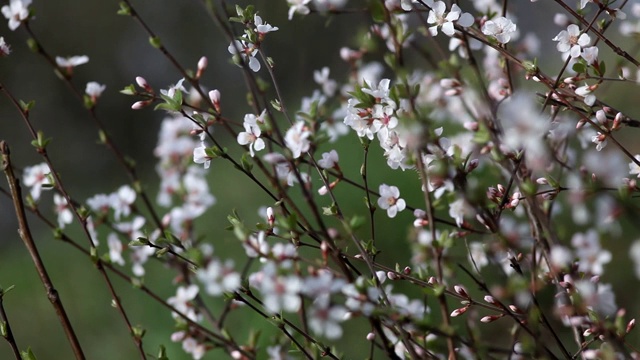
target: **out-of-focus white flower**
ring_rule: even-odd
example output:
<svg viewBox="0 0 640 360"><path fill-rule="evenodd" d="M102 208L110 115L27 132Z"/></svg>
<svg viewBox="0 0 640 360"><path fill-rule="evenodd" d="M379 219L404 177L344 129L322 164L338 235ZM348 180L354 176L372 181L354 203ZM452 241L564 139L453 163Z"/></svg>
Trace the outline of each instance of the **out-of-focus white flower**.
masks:
<svg viewBox="0 0 640 360"><path fill-rule="evenodd" d="M508 43L511 39L512 35L516 32L517 28L515 24L509 19L505 17L499 17L492 20L486 21L481 30L486 35L495 37L497 41L503 44Z"/></svg>

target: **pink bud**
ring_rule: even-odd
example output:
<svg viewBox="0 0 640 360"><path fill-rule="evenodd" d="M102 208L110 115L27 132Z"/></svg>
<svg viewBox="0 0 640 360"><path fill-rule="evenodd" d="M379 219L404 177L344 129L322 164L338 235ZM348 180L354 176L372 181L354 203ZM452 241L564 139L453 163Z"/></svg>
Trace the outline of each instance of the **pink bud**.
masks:
<svg viewBox="0 0 640 360"><path fill-rule="evenodd" d="M366 339L369 341L373 341L375 338L375 333L371 332L366 335Z"/></svg>
<svg viewBox="0 0 640 360"><path fill-rule="evenodd" d="M395 280L399 279L399 276L395 274L397 273L395 273L390 271L388 272L387 273L387 278L389 278L391 280Z"/></svg>
<svg viewBox="0 0 640 360"><path fill-rule="evenodd" d="M221 95L219 90L215 89L216 90L210 90L208 94L210 99L212 103L219 103L220 101L220 97Z"/></svg>
<svg viewBox="0 0 640 360"><path fill-rule="evenodd" d="M462 307L464 308L460 308L453 311L450 316L452 317L456 317L463 314L467 311L468 307Z"/></svg>
<svg viewBox="0 0 640 360"><path fill-rule="evenodd" d="M318 194L322 196L326 195L328 192L328 190L326 186L322 186L319 190L318 188Z"/></svg>
<svg viewBox="0 0 640 360"><path fill-rule="evenodd" d="M626 333L628 334L635 326L635 319L631 319L633 320L630 320L626 328Z"/></svg>
<svg viewBox="0 0 640 360"><path fill-rule="evenodd" d="M491 296L490 295L486 295L485 297L484 295L484 300L488 303L495 305L496 304L496 300Z"/></svg>
<svg viewBox="0 0 640 360"><path fill-rule="evenodd" d="M465 122L463 125L464 128L470 131L474 131L472 132L478 131L479 127L479 126L478 122L474 122Z"/></svg>
<svg viewBox="0 0 640 360"><path fill-rule="evenodd" d="M549 184L548 180L546 178L542 177L541 177L536 180L537 185L538 184L541 185L545 185Z"/></svg>
<svg viewBox="0 0 640 360"><path fill-rule="evenodd" d="M403 271L404 274L407 275L411 274L411 270L412 271L410 267L409 268L408 266L404 268Z"/></svg>
<svg viewBox="0 0 640 360"><path fill-rule="evenodd" d="M145 78L141 77L142 76L137 76L135 80L138 85L143 88L146 89L148 88L148 84Z"/></svg>
<svg viewBox="0 0 640 360"><path fill-rule="evenodd" d="M204 56L202 56L199 60L197 65L198 71L203 71L207 68L208 64L208 59Z"/></svg>
<svg viewBox="0 0 640 360"><path fill-rule="evenodd" d="M469 296L467 292L466 291L463 286L459 285L455 285L454 288L455 292L461 296L466 297L464 298L469 298Z"/></svg>
<svg viewBox="0 0 640 360"><path fill-rule="evenodd" d="M148 101L136 101L131 107L132 109L137 110L141 109L147 106L148 105Z"/></svg>
<svg viewBox="0 0 640 360"><path fill-rule="evenodd" d="M479 159L473 159L469 161L468 165L467 172L470 172L477 168L479 164Z"/></svg>

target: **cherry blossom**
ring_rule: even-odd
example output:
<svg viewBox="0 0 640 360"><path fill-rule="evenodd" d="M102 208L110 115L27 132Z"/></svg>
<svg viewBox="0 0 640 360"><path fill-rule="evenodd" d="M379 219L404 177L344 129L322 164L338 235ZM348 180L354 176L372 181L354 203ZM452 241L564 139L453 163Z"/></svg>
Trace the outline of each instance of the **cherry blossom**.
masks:
<svg viewBox="0 0 640 360"><path fill-rule="evenodd" d="M6 5L1 8L2 13L9 21L8 25L9 29L13 31L18 28L23 21L28 19L29 15L29 10L28 8L31 3L31 0L11 0L9 5Z"/></svg>
<svg viewBox="0 0 640 360"><path fill-rule="evenodd" d="M640 178L640 165L633 161L628 164L629 168L629 174L632 175L637 175L638 178ZM637 160L640 161L640 154L638 154L633 157Z"/></svg>
<svg viewBox="0 0 640 360"><path fill-rule="evenodd" d="M212 158L208 155L207 156L206 150L207 148L204 142L200 142L200 146L194 148L193 153L193 159L194 163L199 164L203 164L204 168L205 169L209 169Z"/></svg>
<svg viewBox="0 0 640 360"><path fill-rule="evenodd" d="M196 273L197 278L202 282L208 295L219 296L226 292L231 292L240 287L241 281L240 274L234 271L233 270L233 262L230 258L223 262L214 259L209 262L206 267L198 269Z"/></svg>
<svg viewBox="0 0 640 360"><path fill-rule="evenodd" d="M237 138L238 144L243 145L249 145L251 157L255 157L255 151L259 151L265 149L265 144L264 140L260 138L261 134L261 130L256 117L252 114L247 114L243 124L245 131L238 133Z"/></svg>
<svg viewBox="0 0 640 360"><path fill-rule="evenodd" d="M55 59L56 63L58 66L63 68L70 69L77 66L85 64L89 62L89 57L85 55L79 55L81 56L77 56L65 57L67 58L57 56Z"/></svg>
<svg viewBox="0 0 640 360"><path fill-rule="evenodd" d="M191 304L191 301L195 299L199 291L198 285L190 284L192 285L178 287L175 296L171 297L167 300L167 303L173 306L179 312L186 315L190 320L194 321L198 321L199 317L194 308ZM172 314L174 318L178 318L178 316L175 312Z"/></svg>
<svg viewBox="0 0 640 360"><path fill-rule="evenodd" d="M240 55L243 60L248 62L249 67L252 71L257 72L260 70L261 66L259 60L255 57L259 50L253 45L248 43L243 40L234 40L228 47L228 51L233 55ZM241 64L238 65L241 66Z"/></svg>
<svg viewBox="0 0 640 360"><path fill-rule="evenodd" d="M48 165L45 163L41 163L41 164L25 168L24 170L23 181L24 185L31 188L29 193L34 201L38 201L42 190L47 190L52 188L53 184L49 175L51 172Z"/></svg>
<svg viewBox="0 0 640 360"><path fill-rule="evenodd" d="M299 121L291 127L286 133L285 138L285 143L288 149L292 151L294 159L300 157L303 152L307 152L310 147L310 137L312 133L303 121Z"/></svg>
<svg viewBox="0 0 640 360"><path fill-rule="evenodd" d="M322 154L322 159L318 160L318 165L322 168L326 169L330 169L336 167L338 164L339 158L338 153L334 150L329 151L331 152L326 152Z"/></svg>
<svg viewBox="0 0 640 360"><path fill-rule="evenodd" d="M473 16L468 13L463 13L457 4L453 4L450 12L445 17L446 5L443 1L437 1L431 6L432 10L429 11L427 22L430 24L434 24L428 29L432 36L436 36L438 33L438 28L442 27L442 32L449 36L453 36L455 32L454 26L454 22L458 22L460 26L467 27L473 25L474 21Z"/></svg>
<svg viewBox="0 0 640 360"><path fill-rule="evenodd" d="M262 36L269 32L274 32L280 29L278 27L274 27L269 24L265 22L263 22L262 18L256 14L255 16L254 14L254 23L256 26L256 30L258 34Z"/></svg>
<svg viewBox="0 0 640 360"><path fill-rule="evenodd" d="M11 53L11 49L9 45L5 42L4 37L1 37L0 35L0 57L4 57L9 55Z"/></svg>
<svg viewBox="0 0 640 360"><path fill-rule="evenodd" d="M509 42L516 31L516 25L509 19L505 17L499 17L491 20L486 21L482 27L482 32L486 35L495 37L498 42L505 44Z"/></svg>
<svg viewBox="0 0 640 360"><path fill-rule="evenodd" d="M289 10L288 15L288 19L290 20L292 19L294 14L297 13L302 15L306 15L310 13L310 9L306 6L312 0L287 0L288 3L290 7Z"/></svg>
<svg viewBox="0 0 640 360"><path fill-rule="evenodd" d="M400 212L404 210L406 206L406 204L404 200L400 198L400 193L399 189L395 186L390 186L385 184L381 184L379 188L380 197L379 197L377 202L379 207L387 211L388 217L393 218Z"/></svg>
<svg viewBox="0 0 640 360"><path fill-rule="evenodd" d="M612 257L610 252L601 248L598 234L595 230L591 230L586 233L576 233L572 238L571 243L576 249L576 254L579 259L579 265L578 270L584 272L595 275L601 275L603 272L603 265L610 262Z"/></svg>
<svg viewBox="0 0 640 360"><path fill-rule="evenodd" d="M73 218L73 214L69 206L66 198L56 193L53 198L55 207L55 212L58 216L58 226L62 229L68 224L72 222Z"/></svg>
<svg viewBox="0 0 640 360"><path fill-rule="evenodd" d="M114 217L116 220L120 220L121 216L128 216L131 211L131 205L135 202L137 194L134 189L127 185L123 185L116 192L111 194L109 199L111 208L114 210Z"/></svg>
<svg viewBox="0 0 640 360"><path fill-rule="evenodd" d="M107 238L107 242L109 250L109 257L112 263L119 264L117 265L124 266L125 262L122 256L123 248L124 248L122 243L118 237L116 233L110 233Z"/></svg>
<svg viewBox="0 0 640 360"><path fill-rule="evenodd" d="M576 58L580 56L582 51L582 48L588 46L591 42L590 36L585 33L580 34L580 29L576 24L572 24L567 27L567 30L562 30L558 35L553 38L553 41L558 41L557 50L563 53L569 53L572 58Z"/></svg>
<svg viewBox="0 0 640 360"><path fill-rule="evenodd" d="M96 82L88 82L86 86L85 92L92 100L94 103L101 96L102 92L106 89L106 85L102 85Z"/></svg>

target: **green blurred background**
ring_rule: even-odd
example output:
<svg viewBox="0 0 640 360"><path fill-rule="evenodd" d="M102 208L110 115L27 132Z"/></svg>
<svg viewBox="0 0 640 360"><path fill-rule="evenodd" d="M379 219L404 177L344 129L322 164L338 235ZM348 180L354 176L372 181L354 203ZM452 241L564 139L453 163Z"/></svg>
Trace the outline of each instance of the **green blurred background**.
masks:
<svg viewBox="0 0 640 360"><path fill-rule="evenodd" d="M145 187L154 199L158 186L153 152L163 114L151 110L131 111L130 106L136 99L117 93L141 75L156 89L168 87L182 77L160 53L149 45L147 36L131 18L116 15L118 1L36 1L32 6L36 14L31 26L49 53L61 56L88 54L91 62L75 69L73 81L82 89L88 80L106 84L107 89L100 99L97 112L122 151L134 159ZM128 180L113 156L97 142L97 131L83 107L56 77L48 64L26 47L27 35L21 27L13 33L2 23L0 34L12 47L14 53L0 61L0 82L19 99L37 101L31 117L35 127L54 139L48 150L72 197L82 202L96 193L110 193ZM371 25L365 14L338 15L331 18L313 15L288 21L286 1L254 1L262 19L281 29L268 37L264 50L276 61L276 75L290 110L298 110L301 96L310 96L313 90L313 71L327 65L331 68L331 78L343 82L347 71L339 56L339 47L359 45L358 37ZM29 216L42 256L89 359L125 359L137 357L135 349L98 273L86 257L54 239L51 232ZM182 65L193 69L201 56L208 56L209 67L202 80L204 86L221 90L225 116L241 121L243 115L251 111L244 101L245 91L240 70L230 63L226 40L207 15L200 1L134 1L140 14ZM30 346L39 359L71 359L72 354L25 249L16 233L17 225L10 200L0 196L0 286L16 286L3 301L17 341L22 349ZM241 257L242 249L231 233L225 231L227 213L236 208L249 225L258 221L257 207L272 203L227 163L216 161L208 177L218 203L196 222L196 230L215 246L216 255ZM133 323L148 329L143 342L148 353L155 353L160 344L167 345L170 359L188 358L179 345L170 342L174 321L166 311L130 285L114 278L118 293ZM627 252L634 233L625 232L613 242L603 238L603 245L614 254L615 266L609 263L603 281L612 283L618 296L617 303L635 317L640 308L635 299L640 294ZM41 159L29 144L31 140L22 120L5 97L0 97L0 137L10 143L14 164L22 167L40 163ZM552 22L550 12L560 10L552 7L528 4L519 14L518 26L537 33L543 41L541 63L549 74L561 67L555 45L550 40L559 30ZM392 267L396 261L409 265L410 247L407 241L407 230L412 218L408 211L398 217L407 227L397 227L378 213L380 260ZM375 185L386 181L408 189L403 195L411 205L421 207L417 176L414 172L394 172L388 170L377 149L372 152L371 183ZM345 325L345 337L337 343L347 358L364 358L369 346L363 339L367 324L358 320ZM264 332L262 345L268 344L273 326L265 321L258 321L246 310L231 314L232 332L243 342L251 330ZM355 136L351 134L337 145L342 156L340 164L350 178L357 179L363 152ZM149 261L145 282L163 298L174 296L173 275L157 262ZM341 185L336 191L347 213L365 213L361 194ZM635 96L631 86L619 86L605 97L612 105L637 112L631 105ZM621 138L634 154L640 150L631 133ZM75 224L67 231L82 244L86 243ZM0 340L0 358L9 358L11 353L6 343ZM51 194L44 193L41 209L52 209ZM466 263L461 244L452 254ZM499 323L485 327L498 334L504 331ZM225 358L219 350L206 355L206 359ZM220 134L222 142L232 148L235 141ZM349 7L364 7L366 2L350 0ZM213 301L213 308L223 306L221 301ZM102 234L102 252L107 241Z"/></svg>

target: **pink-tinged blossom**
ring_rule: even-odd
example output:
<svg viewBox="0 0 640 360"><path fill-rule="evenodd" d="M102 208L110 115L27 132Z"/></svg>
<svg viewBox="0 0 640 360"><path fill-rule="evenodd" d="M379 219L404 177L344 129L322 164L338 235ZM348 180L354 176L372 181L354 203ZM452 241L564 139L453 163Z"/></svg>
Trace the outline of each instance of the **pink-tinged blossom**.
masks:
<svg viewBox="0 0 640 360"><path fill-rule="evenodd" d="M131 240L135 240L139 237L145 236L141 230L144 225L146 221L144 217L140 216L136 216L132 221L128 222L123 222L115 223L114 226L118 231L126 235Z"/></svg>
<svg viewBox="0 0 640 360"><path fill-rule="evenodd" d="M589 274L600 275L603 273L603 265L609 263L612 258L612 254L607 250L601 248L598 234L595 230L591 230L586 233L577 233L572 237L571 244L576 250L576 255L579 259L579 264L578 271L584 272Z"/></svg>
<svg viewBox="0 0 640 360"><path fill-rule="evenodd" d="M387 211L388 217L393 218L397 215L397 213L402 211L405 209L406 205L405 201L400 197L400 193L399 189L395 186L390 186L385 184L381 184L379 188L380 197L378 199L377 203L379 207Z"/></svg>
<svg viewBox="0 0 640 360"><path fill-rule="evenodd" d="M596 90L598 88L598 84L590 85L586 84L575 89L576 96L577 95L583 97L583 101L586 105L591 106L595 103L596 99L596 96L591 93Z"/></svg>
<svg viewBox="0 0 640 360"><path fill-rule="evenodd" d="M171 98L175 96L176 91L180 91L184 93L188 93L187 92L186 88L182 85L185 79L181 78L176 84L172 85L167 89L162 89L160 90L161 94L162 94Z"/></svg>
<svg viewBox="0 0 640 360"><path fill-rule="evenodd" d="M135 276L140 277L145 276L145 270L144 265L147 261L149 257L155 253L154 247L146 246L139 246L131 248L130 258L132 266L132 271Z"/></svg>
<svg viewBox="0 0 640 360"><path fill-rule="evenodd" d="M330 68L324 67L320 70L315 70L313 76L314 80L317 84L322 86L322 90L325 95L329 97L333 97L337 89L337 85L336 81L329 79Z"/></svg>
<svg viewBox="0 0 640 360"><path fill-rule="evenodd" d="M228 51L233 55L240 55L243 60L248 62L249 67L252 71L257 72L260 70L261 66L259 60L255 57L259 50L254 45L238 40L234 40L228 47Z"/></svg>
<svg viewBox="0 0 640 360"><path fill-rule="evenodd" d="M290 20L292 19L294 14L297 13L302 15L306 15L310 13L310 9L307 5L312 0L287 0L287 4L288 3L290 7L288 13L288 19Z"/></svg>
<svg viewBox="0 0 640 360"><path fill-rule="evenodd" d="M58 215L58 226L62 229L64 229L65 225L70 224L73 219L73 214L68 204L67 199L60 195L56 193L54 196L55 213Z"/></svg>
<svg viewBox="0 0 640 360"><path fill-rule="evenodd" d="M206 344L198 342L197 340L191 337L185 337L182 341L182 346L184 351L192 356L194 360L200 360L205 354L207 350Z"/></svg>
<svg viewBox="0 0 640 360"><path fill-rule="evenodd" d="M471 214L472 210L465 200L462 198L460 198L455 201L449 204L449 216L455 219L457 226L461 227L464 221L464 217Z"/></svg>
<svg viewBox="0 0 640 360"><path fill-rule="evenodd" d="M342 337L343 331L340 323L344 321L347 311L344 307L337 305L333 306L329 306L328 303L314 303L314 305L310 311L308 322L309 326L314 333L319 336L323 336L330 340L338 339Z"/></svg>
<svg viewBox="0 0 640 360"><path fill-rule="evenodd" d="M69 69L77 66L85 64L89 62L89 57L85 55L81 55L79 56L74 56L63 58L65 57L59 57L59 56L55 58L56 64L60 67Z"/></svg>
<svg viewBox="0 0 640 360"><path fill-rule="evenodd" d="M9 55L11 52L10 46L5 42L4 38L0 36L0 57L4 57Z"/></svg>
<svg viewBox="0 0 640 360"><path fill-rule="evenodd" d="M555 270L565 269L569 267L573 260L573 253L568 248L558 245L554 245L551 249L549 258L550 264Z"/></svg>
<svg viewBox="0 0 640 360"><path fill-rule="evenodd" d="M601 132L597 132L597 134L593 136L592 137L592 143L596 144L596 149L597 151L601 151L607 144L607 138L606 134L602 134Z"/></svg>
<svg viewBox="0 0 640 360"><path fill-rule="evenodd" d="M196 272L196 276L204 286L207 293L212 296L219 296L226 292L232 292L241 286L241 278L239 273L235 272L233 268L234 266L233 260L229 259L224 262L214 259L209 262L205 268L199 268Z"/></svg>
<svg viewBox="0 0 640 360"><path fill-rule="evenodd" d="M536 169L542 169L548 164L548 147L545 142L544 139L549 130L550 124L549 119L545 116L540 114L540 111L534 101L529 95L522 93L516 93L500 105L499 114L504 131L503 140L504 145L508 147L510 151L515 151L526 150L525 159L529 167Z"/></svg>
<svg viewBox="0 0 640 360"><path fill-rule="evenodd" d="M585 33L580 34L580 29L577 25L572 24L567 27L567 30L563 30L557 35L553 38L553 41L558 41L557 50L563 53L568 53L572 58L576 58L580 56L582 51L582 48L588 46L591 42L590 36Z"/></svg>
<svg viewBox="0 0 640 360"><path fill-rule="evenodd" d="M204 168L205 169L209 169L212 158L206 153L206 148L207 148L204 142L200 142L200 146L194 148L193 153L193 159L194 163L199 164L203 164Z"/></svg>
<svg viewBox="0 0 640 360"><path fill-rule="evenodd" d="M639 179L640 177L640 165L633 161L628 164L629 168L629 174L632 175L636 175ZM635 159L638 161L640 161L640 153L639 155L635 155L634 158Z"/></svg>
<svg viewBox="0 0 640 360"><path fill-rule="evenodd" d="M270 253L269 245L266 241L266 235L264 231L260 231L257 235L253 234L249 235L248 239L243 244L245 251L247 256L251 258L262 257L266 256Z"/></svg>
<svg viewBox="0 0 640 360"><path fill-rule="evenodd" d="M238 144L243 145L248 145L249 147L251 157L255 157L255 151L259 151L264 149L265 145L264 140L260 138L261 134L261 130L259 126L255 120L255 114L252 122L250 117L248 122L248 118L245 115L245 120L243 125L245 130L246 131L238 133L237 138Z"/></svg>
<svg viewBox="0 0 640 360"><path fill-rule="evenodd" d="M601 284L588 280L579 280L574 283L575 288L584 304L602 316L611 316L615 314L618 308L615 301L615 295L610 284Z"/></svg>
<svg viewBox="0 0 640 360"><path fill-rule="evenodd" d="M589 65L593 64L597 64L599 50L597 46L592 46L590 47L584 48L581 54L581 56Z"/></svg>
<svg viewBox="0 0 640 360"><path fill-rule="evenodd" d="M479 270L490 263L485 249L483 243L477 242L471 242L469 245L469 258L470 262L476 266Z"/></svg>
<svg viewBox="0 0 640 360"><path fill-rule="evenodd" d="M120 220L121 216L128 216L131 212L131 205L135 202L137 194L134 189L127 185L124 185L119 188L117 192L110 194L110 205L114 212L114 217L116 220Z"/></svg>
<svg viewBox="0 0 640 360"><path fill-rule="evenodd" d="M99 215L108 213L110 206L110 199L109 195L103 194L97 194L87 200L86 203L90 207L92 211Z"/></svg>
<svg viewBox="0 0 640 360"><path fill-rule="evenodd" d="M263 36L265 34L269 32L274 32L280 29L278 27L274 27L269 24L265 22L263 22L262 18L256 14L255 16L254 14L254 22L256 26L256 31L259 35Z"/></svg>
<svg viewBox="0 0 640 360"><path fill-rule="evenodd" d="M379 83L377 87L372 85L365 81L367 86L362 88L362 92L363 92L372 96L378 100L384 99L388 99L390 91L389 87L390 85L390 79L382 79Z"/></svg>
<svg viewBox="0 0 640 360"><path fill-rule="evenodd" d="M433 24L429 29L430 34L435 37L438 33L438 29L440 26L442 32L449 36L453 36L455 32L454 22L457 22L460 26L467 27L473 25L474 21L473 16L468 13L463 13L457 4L453 4L450 12L445 15L446 7L445 3L441 1L436 1L431 7L427 20L428 24Z"/></svg>
<svg viewBox="0 0 640 360"><path fill-rule="evenodd" d="M187 316L190 320L195 321L199 321L199 316L196 312L192 304L192 300L194 300L198 294L199 290L197 285L192 284L188 286L182 286L178 287L177 291L175 296L169 298L167 301L168 304L173 306L177 311ZM172 314L174 318L179 318L179 315L174 312Z"/></svg>
<svg viewBox="0 0 640 360"><path fill-rule="evenodd" d="M492 20L486 21L482 28L482 33L488 36L493 36L499 43L505 44L509 42L511 38L516 32L517 28L515 24L509 19L505 17L499 17Z"/></svg>
<svg viewBox="0 0 640 360"><path fill-rule="evenodd" d="M331 150L330 152L326 152L322 154L322 159L318 160L318 164L321 168L326 169L330 169L335 167L338 165L339 157L338 152L337 154L336 150Z"/></svg>
<svg viewBox="0 0 640 360"><path fill-rule="evenodd" d="M379 298L381 294L379 289L375 287L371 287L365 284L364 279L361 277L357 279L355 284L353 283L347 284L341 289L346 298L345 305L350 311L361 313L366 316L370 316L379 302Z"/></svg>
<svg viewBox="0 0 640 360"><path fill-rule="evenodd" d="M23 182L25 186L30 187L30 195L34 201L38 201L42 190L48 190L52 188L53 184L50 177L49 178L51 172L49 167L46 163L42 163L31 167L25 167L23 175Z"/></svg>
<svg viewBox="0 0 640 360"><path fill-rule="evenodd" d="M9 5L6 5L1 8L1 11L5 18L9 20L8 25L9 29L13 31L19 27L21 23L29 17L29 11L28 7L31 3L31 0L11 0Z"/></svg>
<svg viewBox="0 0 640 360"><path fill-rule="evenodd" d="M118 237L116 233L110 233L107 238L107 242L109 250L109 257L112 263L117 264L121 266L125 265L125 262L122 256L122 253L124 248L122 243Z"/></svg>
<svg viewBox="0 0 640 360"><path fill-rule="evenodd" d="M94 104L106 88L106 85L102 85L96 82L88 82L86 86L85 92L87 96L89 96Z"/></svg>
<svg viewBox="0 0 640 360"><path fill-rule="evenodd" d="M260 275L259 279L255 277L250 278L250 284L259 289L263 297L263 303L266 309L272 313L278 313L283 310L289 312L296 312L300 309L301 303L300 293L302 290L302 280L298 277L293 275L283 276L277 274L276 265L272 262L268 262L264 267Z"/></svg>
<svg viewBox="0 0 640 360"><path fill-rule="evenodd" d="M286 133L285 138L285 143L287 147L293 154L293 158L295 159L301 156L302 153L308 151L310 147L310 142L309 138L312 133L303 121L299 121L291 127Z"/></svg>

